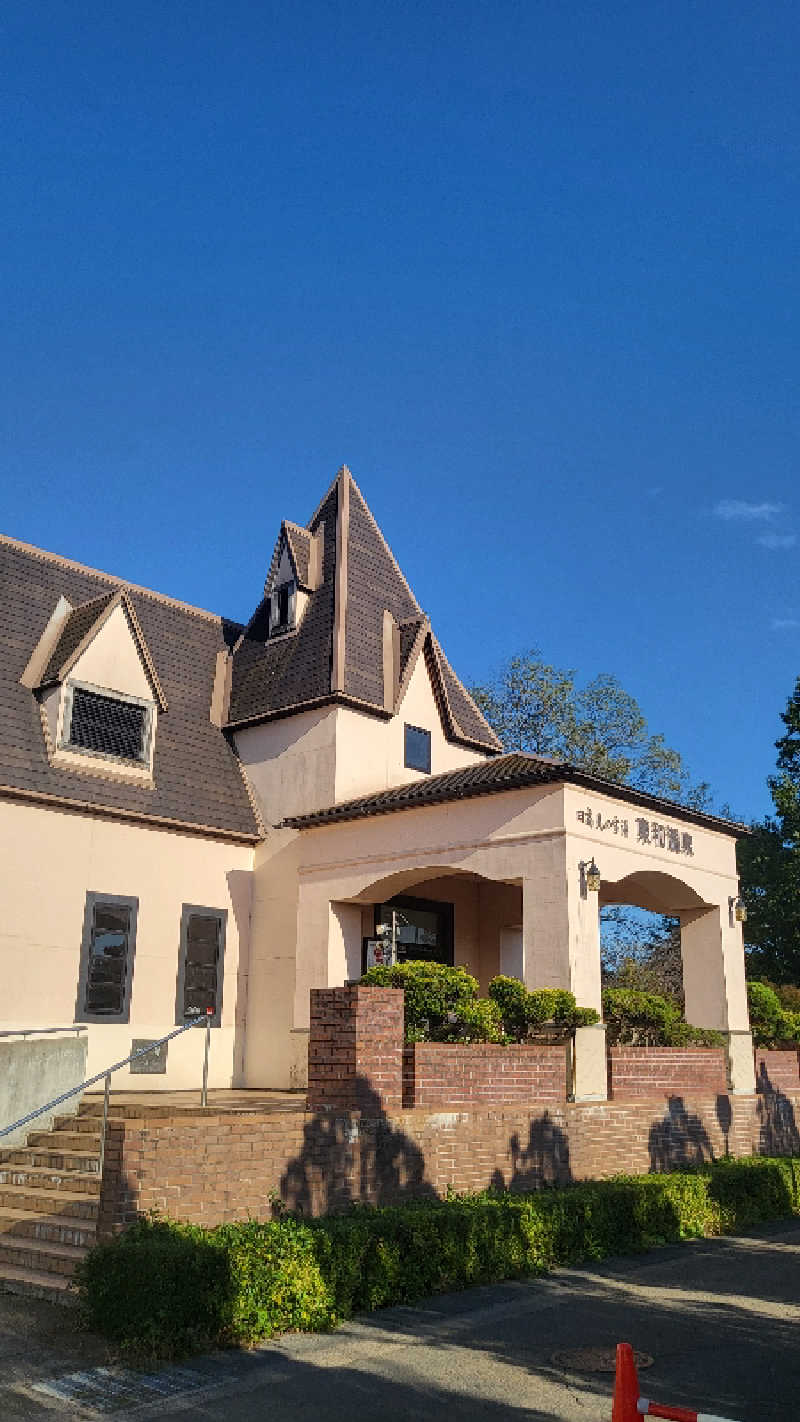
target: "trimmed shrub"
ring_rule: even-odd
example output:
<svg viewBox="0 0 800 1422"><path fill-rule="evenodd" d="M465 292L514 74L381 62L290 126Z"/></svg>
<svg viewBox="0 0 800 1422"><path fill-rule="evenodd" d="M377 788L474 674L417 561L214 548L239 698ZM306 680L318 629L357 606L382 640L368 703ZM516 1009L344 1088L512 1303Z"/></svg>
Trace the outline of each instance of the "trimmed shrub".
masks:
<svg viewBox="0 0 800 1422"><path fill-rule="evenodd" d="M609 1045L658 1046L723 1046L725 1040L722 1034L713 1030L696 1028L686 1023L677 1004L669 999L654 994L628 989L611 989L603 991L603 1016L607 1026L607 1041Z"/></svg>
<svg viewBox="0 0 800 1422"><path fill-rule="evenodd" d="M773 987L766 983L748 980L747 989L750 1021L754 1042L757 1046L764 1047L796 1046L800 1038L800 1013L786 1008Z"/></svg>
<svg viewBox="0 0 800 1422"><path fill-rule="evenodd" d="M518 980L504 976L497 976L489 983L489 997L499 1008L506 1036L515 1041L524 1041L531 1031L549 1022L565 1029L597 1022L600 1016L592 1009L577 1007L574 995L566 990L547 988L530 991Z"/></svg>
<svg viewBox="0 0 800 1422"><path fill-rule="evenodd" d="M693 1172L617 1178L528 1194L485 1193L381 1208L355 1207L345 1215L302 1221L288 1215L269 1223L226 1224L211 1230L159 1220L143 1220L115 1240L95 1246L79 1269L78 1281L87 1322L135 1357L179 1356L200 1347L249 1343L285 1330L325 1331L354 1313L417 1300L431 1294L540 1273L556 1266L640 1251L694 1237L724 1233L800 1213L800 1162L789 1159L725 1160Z"/></svg>
<svg viewBox="0 0 800 1422"><path fill-rule="evenodd" d="M365 985L400 988L405 992L405 1034L408 1041L449 1040L455 1023L459 1020L463 1010L478 1001L478 981L463 968L422 961L408 961L390 966L380 965L369 969L360 981Z"/></svg>

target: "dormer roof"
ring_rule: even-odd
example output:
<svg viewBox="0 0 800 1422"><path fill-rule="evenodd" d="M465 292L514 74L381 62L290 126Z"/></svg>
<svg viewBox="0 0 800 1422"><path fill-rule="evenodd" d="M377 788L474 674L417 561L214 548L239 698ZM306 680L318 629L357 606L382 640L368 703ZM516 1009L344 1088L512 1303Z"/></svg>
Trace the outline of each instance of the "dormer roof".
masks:
<svg viewBox="0 0 800 1422"><path fill-rule="evenodd" d="M0 794L8 796L252 844L263 834L237 758L224 733L210 716L219 661L226 656L242 629L217 616L49 553L0 535L0 640L4 674L0 681ZM120 602L123 606L159 707L151 784L132 783L61 766L50 758L43 728L41 703L48 688L64 678ZM48 628L53 632L52 644L41 645Z"/></svg>
<svg viewBox="0 0 800 1422"><path fill-rule="evenodd" d="M40 680L39 689L62 682L88 646L117 607L121 606L125 612L130 629L151 684L155 700L162 711L167 711L167 702L131 599L126 590L120 589L88 600L73 609L66 619Z"/></svg>
<svg viewBox="0 0 800 1422"><path fill-rule="evenodd" d="M427 620L349 470L343 466L306 527L283 522L270 570L272 576L285 543L297 573L298 584L309 591L308 605L295 632L268 640L259 608L234 651L228 728L242 727L332 702L350 705L381 717L394 714L417 657L424 652L447 735L452 740L492 754L501 750L500 742L447 662ZM400 652L398 686L393 709L387 705L384 682L384 615L388 612L398 627ZM310 578L311 550L315 536L322 542L322 566L317 579Z"/></svg>

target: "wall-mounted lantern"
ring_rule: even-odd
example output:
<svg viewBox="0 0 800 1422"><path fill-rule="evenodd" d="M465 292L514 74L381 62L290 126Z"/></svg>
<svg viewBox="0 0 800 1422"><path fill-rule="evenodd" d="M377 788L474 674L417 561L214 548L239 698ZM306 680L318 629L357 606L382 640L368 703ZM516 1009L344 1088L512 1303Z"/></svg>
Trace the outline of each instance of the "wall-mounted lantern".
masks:
<svg viewBox="0 0 800 1422"><path fill-rule="evenodd" d="M729 896L729 922L732 927L734 922L743 923L747 921L747 908L745 903L741 896Z"/></svg>
<svg viewBox="0 0 800 1422"><path fill-rule="evenodd" d="M586 898L588 892L598 893L601 885L601 876L600 871L593 857L590 862L580 861L579 865L581 897Z"/></svg>

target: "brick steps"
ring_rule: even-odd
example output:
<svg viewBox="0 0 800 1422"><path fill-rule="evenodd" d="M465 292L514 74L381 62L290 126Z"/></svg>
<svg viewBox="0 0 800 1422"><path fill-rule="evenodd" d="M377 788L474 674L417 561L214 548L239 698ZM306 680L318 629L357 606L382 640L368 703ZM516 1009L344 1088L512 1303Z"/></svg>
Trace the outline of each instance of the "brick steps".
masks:
<svg viewBox="0 0 800 1422"><path fill-rule="evenodd" d="M0 1190L10 1186L22 1185L62 1193L67 1191L99 1196L100 1192L100 1177L98 1172L86 1173L74 1171L61 1173L50 1168L22 1163L4 1162L0 1160Z"/></svg>
<svg viewBox="0 0 800 1422"><path fill-rule="evenodd" d="M10 1264L3 1264L0 1268L0 1289L5 1292L39 1298L52 1302L69 1303L73 1301L70 1278L44 1271L20 1267Z"/></svg>
<svg viewBox="0 0 800 1422"><path fill-rule="evenodd" d="M0 1205L0 1241L5 1242L9 1236L15 1238L27 1238L61 1245L76 1246L82 1249L90 1248L96 1240L97 1226L96 1221L60 1213L49 1215L45 1212Z"/></svg>
<svg viewBox="0 0 800 1422"><path fill-rule="evenodd" d="M99 1169L100 1137L96 1120L89 1118L90 1130L78 1125L76 1116L59 1116L50 1131L32 1131L25 1146L0 1151L0 1289L68 1303L73 1297L70 1286L76 1267L96 1240L101 1180Z"/></svg>

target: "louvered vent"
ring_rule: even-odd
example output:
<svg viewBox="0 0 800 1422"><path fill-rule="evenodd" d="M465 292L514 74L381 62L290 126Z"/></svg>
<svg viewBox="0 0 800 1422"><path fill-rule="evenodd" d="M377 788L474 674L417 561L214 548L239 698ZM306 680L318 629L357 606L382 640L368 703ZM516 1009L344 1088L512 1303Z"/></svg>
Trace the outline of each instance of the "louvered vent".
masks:
<svg viewBox="0 0 800 1422"><path fill-rule="evenodd" d="M143 705L122 700L75 687L72 692L72 704L68 744L93 752L133 761L143 762L147 761L149 722L148 708Z"/></svg>

